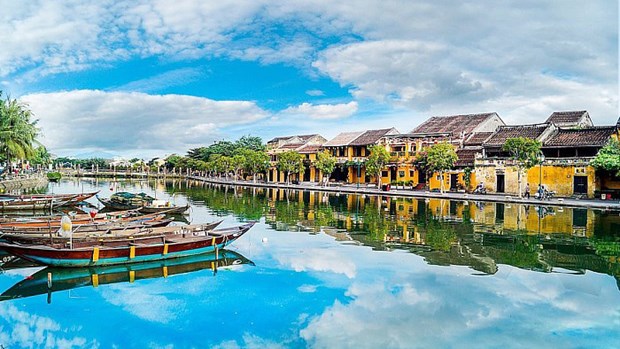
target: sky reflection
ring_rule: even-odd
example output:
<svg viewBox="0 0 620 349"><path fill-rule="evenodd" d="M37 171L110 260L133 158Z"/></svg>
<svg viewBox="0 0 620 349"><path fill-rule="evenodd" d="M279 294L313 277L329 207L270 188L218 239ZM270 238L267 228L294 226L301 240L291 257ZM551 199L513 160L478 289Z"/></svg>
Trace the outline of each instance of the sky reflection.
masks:
<svg viewBox="0 0 620 349"><path fill-rule="evenodd" d="M6 348L30 347L69 348L356 348L540 348L618 348L620 341L620 294L613 276L587 270L582 275L557 267L549 274L500 263L495 274L483 275L467 266L429 265L423 256L401 250L377 250L372 247L355 245L324 233L277 231L263 218L250 232L231 245L230 249L253 262L219 268L217 273L207 268L184 274L92 286L88 284L73 289L54 292L48 305L46 294L0 302L0 343ZM0 275L0 289L6 290L41 268L7 270ZM209 221L219 217L206 207L195 207L190 218L195 221ZM231 215L223 215L225 227L236 224L237 219Z"/></svg>

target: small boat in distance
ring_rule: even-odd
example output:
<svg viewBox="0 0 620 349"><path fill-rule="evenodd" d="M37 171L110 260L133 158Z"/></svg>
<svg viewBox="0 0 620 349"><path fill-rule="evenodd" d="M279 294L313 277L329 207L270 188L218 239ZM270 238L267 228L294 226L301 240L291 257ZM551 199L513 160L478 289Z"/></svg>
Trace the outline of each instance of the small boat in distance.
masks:
<svg viewBox="0 0 620 349"><path fill-rule="evenodd" d="M119 192L114 194L109 198L102 198L97 196L98 201L102 203L107 209L122 210L138 209L144 213L157 213L165 211L170 214L184 213L190 208L189 204L182 206L174 206L171 202L163 200L158 200L144 193L134 194L126 192Z"/></svg>
<svg viewBox="0 0 620 349"><path fill-rule="evenodd" d="M225 247L246 233L256 222L249 222L244 225L205 232L202 228L193 226L178 226L174 232L161 235L155 235L142 238L136 238L130 237L117 240L102 240L68 243L50 243L37 245L0 242L0 248L16 256L44 265L70 267L100 266L143 262L176 258L216 251Z"/></svg>

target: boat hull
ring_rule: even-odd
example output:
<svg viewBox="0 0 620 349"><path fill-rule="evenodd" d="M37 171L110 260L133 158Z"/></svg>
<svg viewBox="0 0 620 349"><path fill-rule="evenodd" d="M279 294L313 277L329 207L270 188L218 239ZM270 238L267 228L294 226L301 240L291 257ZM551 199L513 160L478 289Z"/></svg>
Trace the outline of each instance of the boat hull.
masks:
<svg viewBox="0 0 620 349"><path fill-rule="evenodd" d="M213 253L160 261L100 267L72 268L63 268L47 267L17 283L0 295L0 301L33 296L82 287L89 286L97 287L102 285L123 282L133 282L137 280L165 277L193 272L206 269L211 269L215 272L217 268L234 266L244 264L254 265L252 261L235 252L227 250L221 250L217 255Z"/></svg>
<svg viewBox="0 0 620 349"><path fill-rule="evenodd" d="M221 249L230 244L250 229L254 223L249 223L242 226L219 231L215 234L208 234L204 236L194 236L190 233L171 237L165 235L159 243L137 244L127 241L126 246L114 247L100 246L95 243L90 247L72 249L66 248L55 248L48 246L34 246L5 243L0 243L0 247L12 254L39 264L62 267L76 267L99 266L145 262L177 258L212 252L217 249Z"/></svg>

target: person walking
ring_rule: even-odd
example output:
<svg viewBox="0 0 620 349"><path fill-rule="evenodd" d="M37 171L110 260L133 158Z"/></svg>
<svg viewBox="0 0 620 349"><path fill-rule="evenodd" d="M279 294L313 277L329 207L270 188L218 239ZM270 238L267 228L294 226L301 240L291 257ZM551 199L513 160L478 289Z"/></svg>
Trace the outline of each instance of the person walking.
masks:
<svg viewBox="0 0 620 349"><path fill-rule="evenodd" d="M529 199L530 197L530 190L529 183L527 183L525 188L524 197L525 197Z"/></svg>

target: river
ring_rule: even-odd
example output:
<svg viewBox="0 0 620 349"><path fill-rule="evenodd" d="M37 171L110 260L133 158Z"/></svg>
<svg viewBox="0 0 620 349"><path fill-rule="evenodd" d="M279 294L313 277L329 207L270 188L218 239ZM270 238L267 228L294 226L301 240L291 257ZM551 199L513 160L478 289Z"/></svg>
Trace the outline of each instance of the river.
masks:
<svg viewBox="0 0 620 349"><path fill-rule="evenodd" d="M3 265L0 282L0 344L5 348L31 347L94 348L536 348L612 348L620 346L620 220L619 212L542 206L431 199L425 200L256 188L229 187L193 181L119 181L84 179L51 183L41 191L64 193L98 190L103 198L116 191L142 192L180 204L191 203L189 215L176 218L192 224L223 219L222 228L253 220L258 222L249 232L227 248L216 261L212 255L165 263L102 269L52 270L56 281L49 289L46 280L49 269L12 261Z"/></svg>

